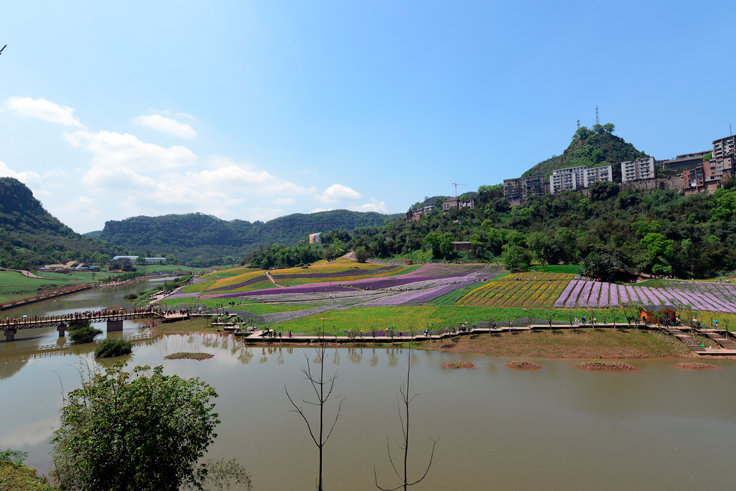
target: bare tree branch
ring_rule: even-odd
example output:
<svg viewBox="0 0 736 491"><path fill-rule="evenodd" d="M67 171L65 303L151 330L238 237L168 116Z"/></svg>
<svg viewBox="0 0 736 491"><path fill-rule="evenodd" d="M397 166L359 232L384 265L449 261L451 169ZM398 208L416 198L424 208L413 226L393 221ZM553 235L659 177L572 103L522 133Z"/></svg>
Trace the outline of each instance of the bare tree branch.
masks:
<svg viewBox="0 0 736 491"><path fill-rule="evenodd" d="M411 395L410 388L411 362L411 347L408 351L407 378L405 387L400 385L398 403L398 411L402 434L403 442L397 446L403 450L403 477L396 466L392 456L388 436L387 439L387 452L389 460L394 471L397 476L402 482L395 487L387 488L380 485L378 480L376 471L374 465L374 481L376 488L382 491L396 491L403 488L406 491L408 487L415 485L424 480L427 476L432 464L437 441L433 440L432 449L427 466L421 476L417 480L410 481L408 475L408 463L410 428L410 405L414 400L418 394ZM402 415L402 405L404 410Z"/></svg>

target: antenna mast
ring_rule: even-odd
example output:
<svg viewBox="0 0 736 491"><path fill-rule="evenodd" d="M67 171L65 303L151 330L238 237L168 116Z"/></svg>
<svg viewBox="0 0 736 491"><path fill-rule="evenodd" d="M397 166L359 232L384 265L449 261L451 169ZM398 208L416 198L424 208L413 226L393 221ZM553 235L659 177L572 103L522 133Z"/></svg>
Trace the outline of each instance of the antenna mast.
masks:
<svg viewBox="0 0 736 491"><path fill-rule="evenodd" d="M577 119L577 129L580 129L580 121L581 120Z"/></svg>
<svg viewBox="0 0 736 491"><path fill-rule="evenodd" d="M599 124L599 108L597 104L595 108L596 120L596 126L600 125Z"/></svg>

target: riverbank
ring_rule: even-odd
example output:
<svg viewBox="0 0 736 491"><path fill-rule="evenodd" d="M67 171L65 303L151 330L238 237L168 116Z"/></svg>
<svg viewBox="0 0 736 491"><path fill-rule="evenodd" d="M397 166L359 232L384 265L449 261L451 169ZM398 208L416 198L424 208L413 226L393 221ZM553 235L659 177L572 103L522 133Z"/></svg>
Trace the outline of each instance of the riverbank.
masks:
<svg viewBox="0 0 736 491"><path fill-rule="evenodd" d="M660 358L690 358L697 357L683 343L671 336L659 331L629 328L589 328L569 329L538 330L497 333L477 333L446 338L411 342L412 347L425 350L475 354L502 357L523 357L563 359L574 358L643 359ZM165 334L216 333L218 328L210 326L210 320L206 318L198 318L171 324L160 324L152 328L158 333ZM291 342L285 337L280 340L267 341L268 345L302 347L309 346L303 343ZM373 346L367 339L362 342L358 339L355 343L327 343L336 346Z"/></svg>
<svg viewBox="0 0 736 491"><path fill-rule="evenodd" d="M458 337L441 341L426 341L417 344L419 348L457 353L468 353L502 357L521 357L565 359L570 358L640 359L655 358L692 358L697 356L678 340L666 334L656 331L632 329L585 329L548 330L538 330L514 333L474 335Z"/></svg>

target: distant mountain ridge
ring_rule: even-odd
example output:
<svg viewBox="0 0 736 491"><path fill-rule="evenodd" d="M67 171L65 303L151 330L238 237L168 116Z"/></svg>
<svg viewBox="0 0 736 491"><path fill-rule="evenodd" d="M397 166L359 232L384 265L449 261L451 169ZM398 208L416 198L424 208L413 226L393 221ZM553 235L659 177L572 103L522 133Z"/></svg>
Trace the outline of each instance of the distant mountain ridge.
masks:
<svg viewBox="0 0 736 491"><path fill-rule="evenodd" d="M26 268L45 263L57 263L72 259L81 260L85 262L99 262L104 256L117 253L119 249L114 246L78 234L46 211L27 186L14 178L4 177L0 179L0 265L5 267Z"/></svg>
<svg viewBox="0 0 736 491"><path fill-rule="evenodd" d="M586 166L593 167L619 163L649 156L647 154L639 150L619 136L613 135L614 124L608 123L603 125L595 125L591 130L584 126L579 128L574 135L571 143L561 155L552 157L537 164L522 174L523 177L536 175L549 176L554 170L578 166ZM620 174L620 166L614 165L614 181Z"/></svg>
<svg viewBox="0 0 736 491"><path fill-rule="evenodd" d="M339 230L353 231L358 228L385 225L401 215L385 215L374 212L357 212L345 210L334 210L309 214L294 214L281 217L265 222L251 222L240 220L226 221L213 216L200 213L163 215L156 217L138 216L119 221L107 221L103 230L86 234L96 236L124 248L134 254L149 255L172 255L185 263L203 266L220 262L231 262L260 247L278 244L292 246L305 239L312 233Z"/></svg>

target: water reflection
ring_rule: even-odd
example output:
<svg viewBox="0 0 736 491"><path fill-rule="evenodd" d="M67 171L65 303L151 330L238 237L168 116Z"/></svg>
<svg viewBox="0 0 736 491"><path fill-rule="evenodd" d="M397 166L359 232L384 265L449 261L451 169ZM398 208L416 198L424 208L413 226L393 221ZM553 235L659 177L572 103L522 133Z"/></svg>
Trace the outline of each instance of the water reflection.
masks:
<svg viewBox="0 0 736 491"><path fill-rule="evenodd" d="M343 413L325 450L326 479L331 489L373 490L373 465L381 476L393 472L385 457L386 435L393 437L401 430L396 415L397 387L405 380L407 356L412 355L411 392L421 394L412 405L412 436L416 439L417 459L422 460L430 437L440 437L434 464L420 489L642 489L683 488L696 481L699 488L730 489L736 474L730 465L733 443L736 439L736 392L727 390L736 373L736 363L725 361L717 362L723 369L709 372L687 372L672 368L673 361L634 361L639 373L589 373L576 369L572 360L541 360L542 371L520 371L504 368L506 359L414 350L397 347L328 348L325 373L340 372L334 391L346 397ZM132 359L135 364L164 365L166 372L198 377L214 386L220 396L216 401L222 423L209 457L237 457L252 473L258 490L308 489L315 473L316 455L302 424L291 412L282 387L304 388L304 363L319 363L314 348L297 348L274 345L247 347L233 337L210 334L164 336L136 341ZM0 351L0 411L11 423L0 426L0 448L13 446L29 452L29 463L47 472L49 465L49 440L61 403L60 379L66 392L80 385L80 371L106 366L92 359L92 346L68 346L55 342L46 356L21 343L4 345ZM215 354L211 360L164 360L165 355L182 351L200 351ZM471 361L476 369L444 370L444 362Z"/></svg>

